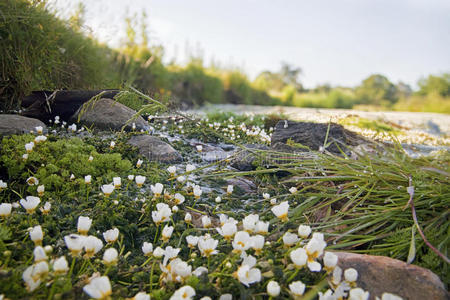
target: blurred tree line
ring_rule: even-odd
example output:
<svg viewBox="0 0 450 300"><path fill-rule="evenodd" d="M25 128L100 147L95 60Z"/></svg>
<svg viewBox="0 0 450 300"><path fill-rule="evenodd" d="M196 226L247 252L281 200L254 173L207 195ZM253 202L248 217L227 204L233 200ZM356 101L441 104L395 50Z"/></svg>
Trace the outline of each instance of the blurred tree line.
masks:
<svg viewBox="0 0 450 300"><path fill-rule="evenodd" d="M83 31L84 8L81 4L71 17L67 20L58 19L43 0L2 0L0 4L0 64L0 93L1 109L17 108L21 97L33 90L119 88L125 84L129 84L157 98L169 98L176 103L183 103L189 105L201 105L205 103L221 103L300 106L305 107L387 109L446 112L450 114L450 74L431 75L418 81L419 90L415 92L405 83L394 84L381 74L374 74L365 79L356 88L340 87L333 87L327 84L320 85L313 89L305 89L299 80L303 69L283 61L277 71L263 71L252 81L238 68L224 68L216 65L206 66L201 55L192 55L187 65L163 64L164 48L154 44L149 38L146 14L125 18L126 38L118 49L113 49L101 44Z"/></svg>

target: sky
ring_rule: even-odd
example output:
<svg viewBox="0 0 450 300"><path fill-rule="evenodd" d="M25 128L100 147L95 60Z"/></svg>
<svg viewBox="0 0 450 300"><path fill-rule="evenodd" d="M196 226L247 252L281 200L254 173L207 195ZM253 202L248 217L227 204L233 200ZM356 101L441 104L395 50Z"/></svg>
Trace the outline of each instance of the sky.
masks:
<svg viewBox="0 0 450 300"><path fill-rule="evenodd" d="M51 0L62 16L66 16L75 10L77 2L82 2L86 7L85 28L99 40L113 47L118 47L125 36L125 17L146 12L151 44L165 46L165 61L174 60L182 64L187 61L188 53L202 54L207 65L212 59L224 66L239 67L253 79L263 70L277 71L283 61L302 69L301 82L308 88L327 83L333 86L355 86L371 74L378 73L385 75L394 83L402 81L415 87L418 79L427 75L450 72L450 1L446 0L306 0L229 0L225 1L211 0L80 0Z"/></svg>

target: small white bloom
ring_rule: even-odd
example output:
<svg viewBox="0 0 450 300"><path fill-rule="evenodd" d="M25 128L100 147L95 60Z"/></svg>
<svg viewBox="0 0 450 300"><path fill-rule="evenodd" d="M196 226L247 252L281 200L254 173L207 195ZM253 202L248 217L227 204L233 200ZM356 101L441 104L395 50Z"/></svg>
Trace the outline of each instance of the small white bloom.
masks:
<svg viewBox="0 0 450 300"><path fill-rule="evenodd" d="M74 174L70 174L72 175L68 178L71 180L75 179L75 175Z"/></svg>
<svg viewBox="0 0 450 300"><path fill-rule="evenodd" d="M186 235L186 240L188 244L188 247L193 248L198 245L199 237L190 235L188 235L187 237Z"/></svg>
<svg viewBox="0 0 450 300"><path fill-rule="evenodd" d="M311 227L306 225L299 225L298 230L298 234L300 237L305 239L306 238L311 234Z"/></svg>
<svg viewBox="0 0 450 300"><path fill-rule="evenodd" d="M227 188L227 194L230 194L228 195L232 194L234 189L233 185L228 185Z"/></svg>
<svg viewBox="0 0 450 300"><path fill-rule="evenodd" d="M149 300L151 299L149 294L148 294L144 292L140 292L138 293L132 298L130 299L133 300Z"/></svg>
<svg viewBox="0 0 450 300"><path fill-rule="evenodd" d="M103 257L103 263L106 265L114 265L117 263L118 259L118 251L114 248L109 248L105 250Z"/></svg>
<svg viewBox="0 0 450 300"><path fill-rule="evenodd" d="M283 242L285 246L291 246L295 244L300 240L297 235L298 234L287 232L283 235Z"/></svg>
<svg viewBox="0 0 450 300"><path fill-rule="evenodd" d="M37 225L32 228L29 234L31 239L35 244L36 245L41 245L43 239L44 233L43 235L42 227L39 225Z"/></svg>
<svg viewBox="0 0 450 300"><path fill-rule="evenodd" d="M267 200L270 198L270 194L268 193L263 193L263 198Z"/></svg>
<svg viewBox="0 0 450 300"><path fill-rule="evenodd" d="M57 274L65 274L69 270L68 263L64 255L54 261L53 265L53 269L56 275Z"/></svg>
<svg viewBox="0 0 450 300"><path fill-rule="evenodd" d="M240 253L249 249L251 245L250 241L250 236L248 232L244 231L239 231L235 234L232 245L235 252Z"/></svg>
<svg viewBox="0 0 450 300"><path fill-rule="evenodd" d="M39 246L37 246L33 251L34 259L35 263L42 261L46 261L48 258L45 251L43 247Z"/></svg>
<svg viewBox="0 0 450 300"><path fill-rule="evenodd" d="M140 168L143 162L143 160L139 159L138 160L136 164L136 167L139 168Z"/></svg>
<svg viewBox="0 0 450 300"><path fill-rule="evenodd" d="M382 296L381 300L402 300L404 299L394 294L388 293L387 294L386 292L382 294Z"/></svg>
<svg viewBox="0 0 450 300"><path fill-rule="evenodd" d="M198 199L202 194L202 190L200 186L196 185L195 187L194 185L193 191L194 197Z"/></svg>
<svg viewBox="0 0 450 300"><path fill-rule="evenodd" d="M28 153L26 153L22 155L22 158L25 162L27 160L29 156Z"/></svg>
<svg viewBox="0 0 450 300"><path fill-rule="evenodd" d="M81 252L83 248L85 236L83 236L76 234L71 234L64 237L64 240L67 247L70 251L72 256L78 256Z"/></svg>
<svg viewBox="0 0 450 300"><path fill-rule="evenodd" d="M295 187L291 187L289 190L290 193L293 194L297 192L297 188Z"/></svg>
<svg viewBox="0 0 450 300"><path fill-rule="evenodd" d="M129 174L127 178L129 179L127 180L133 181L135 177L135 176L131 174L130 175Z"/></svg>
<svg viewBox="0 0 450 300"><path fill-rule="evenodd" d="M250 214L243 219L243 229L248 232L251 233L255 230L256 226L256 224L259 220L259 215L255 214Z"/></svg>
<svg viewBox="0 0 450 300"><path fill-rule="evenodd" d="M189 164L187 164L186 167L186 172L191 172L195 170L196 169L195 165Z"/></svg>
<svg viewBox="0 0 450 300"><path fill-rule="evenodd" d="M92 162L94 158L91 154L88 159L89 162Z"/></svg>
<svg viewBox="0 0 450 300"><path fill-rule="evenodd" d="M271 280L268 284L267 287L267 291L268 295L272 297L276 297L280 294L281 288L279 284L275 281Z"/></svg>
<svg viewBox="0 0 450 300"><path fill-rule="evenodd" d="M175 175L176 171L176 166L169 166L167 169L168 172L173 176Z"/></svg>
<svg viewBox="0 0 450 300"><path fill-rule="evenodd" d="M109 297L112 293L111 286L109 279L106 275L101 277L97 277L92 279L89 284L83 287L84 292L88 294L91 297L95 299L105 299Z"/></svg>
<svg viewBox="0 0 450 300"><path fill-rule="evenodd" d="M364 290L360 288L354 288L349 291L349 295L348 300L368 300L369 298L369 292Z"/></svg>
<svg viewBox="0 0 450 300"><path fill-rule="evenodd" d="M186 177L184 176L178 176L177 179L178 182L181 183L185 182L186 181Z"/></svg>
<svg viewBox="0 0 450 300"><path fill-rule="evenodd" d="M217 231L227 240L231 240L231 239L237 231L237 227L235 223L233 222L226 222L220 227L222 228L217 228Z"/></svg>
<svg viewBox="0 0 450 300"><path fill-rule="evenodd" d="M30 142L30 143L25 144L25 148L27 153L31 153L34 147L34 142Z"/></svg>
<svg viewBox="0 0 450 300"><path fill-rule="evenodd" d="M170 300L191 300L196 294L195 290L190 286L186 285L187 286L184 286L175 291L175 293L171 296Z"/></svg>
<svg viewBox="0 0 450 300"><path fill-rule="evenodd" d="M31 186L33 185L37 185L39 184L39 180L35 177L31 176L33 177L30 177L26 180L27 184Z"/></svg>
<svg viewBox="0 0 450 300"><path fill-rule="evenodd" d="M163 193L163 191L164 187L163 186L161 183L156 183L155 185L151 185L151 190L157 198L158 197Z"/></svg>
<svg viewBox="0 0 450 300"><path fill-rule="evenodd" d="M260 254L264 246L265 239L264 238L262 235L255 235L250 238L250 242L251 246L255 251L256 256L257 255Z"/></svg>
<svg viewBox="0 0 450 300"><path fill-rule="evenodd" d="M172 211L173 213L177 213L179 210L178 205L177 207L176 205L172 207Z"/></svg>
<svg viewBox="0 0 450 300"><path fill-rule="evenodd" d="M200 251L203 256L208 257L211 255L217 254L218 252L216 249L216 248L218 244L218 240L216 240L211 238L203 239L205 238L200 238L198 242L198 247Z"/></svg>
<svg viewBox="0 0 450 300"><path fill-rule="evenodd" d="M192 220L192 215L190 213L186 213L185 216L184 220L186 221L184 222L190 223Z"/></svg>
<svg viewBox="0 0 450 300"><path fill-rule="evenodd" d="M358 273L356 269L352 268L349 268L344 271L344 277L347 282L354 282L356 281L358 277Z"/></svg>
<svg viewBox="0 0 450 300"><path fill-rule="evenodd" d="M181 204L185 201L185 197L181 194L180 193L176 193L174 196L175 202L177 205Z"/></svg>
<svg viewBox="0 0 450 300"><path fill-rule="evenodd" d="M198 152L202 152L203 148L202 145L196 145L196 148Z"/></svg>
<svg viewBox="0 0 450 300"><path fill-rule="evenodd" d="M153 247L152 243L144 242L142 248L141 248L145 256L147 256L151 255L153 251Z"/></svg>
<svg viewBox="0 0 450 300"><path fill-rule="evenodd" d="M114 141L111 141L110 146L111 149L115 149L114 148L116 144Z"/></svg>
<svg viewBox="0 0 450 300"><path fill-rule="evenodd" d="M101 250L103 246L103 242L101 240L94 236L88 236L84 238L83 243L83 247L86 253L85 252L85 257L87 257L88 258L93 256Z"/></svg>
<svg viewBox="0 0 450 300"><path fill-rule="evenodd" d="M299 249L294 250L290 253L290 257L296 267L302 267L307 264L308 256L305 249L301 248L297 248Z"/></svg>
<svg viewBox="0 0 450 300"><path fill-rule="evenodd" d="M306 287L304 283L300 281L296 281L289 284L289 288L291 293L294 297L299 297L303 295L305 291L305 287Z"/></svg>
<svg viewBox="0 0 450 300"><path fill-rule="evenodd" d="M83 178L85 179L85 183L87 184L91 184L92 178L92 176L91 175L87 175Z"/></svg>
<svg viewBox="0 0 450 300"><path fill-rule="evenodd" d="M212 223L211 224L211 220L208 216L204 215L206 216L202 216L201 221L202 219L202 224L204 228L208 228L211 227Z"/></svg>
<svg viewBox="0 0 450 300"><path fill-rule="evenodd" d="M324 267L329 271L333 270L337 264L338 260L338 256L331 252L325 252L323 259Z"/></svg>
<svg viewBox="0 0 450 300"><path fill-rule="evenodd" d="M108 230L102 234L106 242L109 243L113 243L118 239L119 233L119 229L116 228Z"/></svg>
<svg viewBox="0 0 450 300"><path fill-rule="evenodd" d="M272 207L271 210L274 214L276 216L283 221L287 221L288 219L288 218L289 203L286 201L283 202L282 202L278 205Z"/></svg>
<svg viewBox="0 0 450 300"><path fill-rule="evenodd" d="M141 188L143 185L146 179L146 177L145 176L137 175L136 177L135 175L135 180L138 187Z"/></svg>
<svg viewBox="0 0 450 300"><path fill-rule="evenodd" d="M113 184L115 189L119 189L121 186L121 177L113 177Z"/></svg>
<svg viewBox="0 0 450 300"><path fill-rule="evenodd" d="M0 204L0 217L6 217L10 215L12 210L12 204L8 203L4 203Z"/></svg>
<svg viewBox="0 0 450 300"><path fill-rule="evenodd" d="M162 237L163 241L168 241L170 238L173 232L174 228L173 226L167 226L167 225L163 228L162 233Z"/></svg>
<svg viewBox="0 0 450 300"><path fill-rule="evenodd" d="M41 126L36 126L35 129L38 134L42 134L43 132L43 127Z"/></svg>
<svg viewBox="0 0 450 300"><path fill-rule="evenodd" d="M110 184L106 184L108 185L102 185L101 188L102 191L106 197L110 196L114 190L114 185Z"/></svg>
<svg viewBox="0 0 450 300"><path fill-rule="evenodd" d="M38 197L31 196L27 196L26 199L22 199L21 198L20 203L25 210L26 208L27 213L31 214L34 213L34 212L36 208L39 204L40 202L40 198Z"/></svg>
<svg viewBox="0 0 450 300"><path fill-rule="evenodd" d="M90 228L93 220L88 217L80 216L78 219L77 228L78 232L83 235L86 235Z"/></svg>

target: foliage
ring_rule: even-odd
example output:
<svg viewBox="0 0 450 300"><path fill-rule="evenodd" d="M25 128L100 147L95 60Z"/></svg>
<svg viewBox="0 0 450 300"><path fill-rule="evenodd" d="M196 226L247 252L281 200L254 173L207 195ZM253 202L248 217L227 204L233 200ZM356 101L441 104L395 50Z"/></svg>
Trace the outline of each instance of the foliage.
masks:
<svg viewBox="0 0 450 300"><path fill-rule="evenodd" d="M356 90L356 96L365 104L369 103L377 105L388 105L397 102L396 93L396 89L394 85L384 76L379 74L374 74L365 79L362 83Z"/></svg>
<svg viewBox="0 0 450 300"><path fill-rule="evenodd" d="M429 95L437 95L443 97L450 97L450 73L445 73L440 76L436 75L430 75L426 78L419 80L418 84L420 89L416 94L424 96Z"/></svg>

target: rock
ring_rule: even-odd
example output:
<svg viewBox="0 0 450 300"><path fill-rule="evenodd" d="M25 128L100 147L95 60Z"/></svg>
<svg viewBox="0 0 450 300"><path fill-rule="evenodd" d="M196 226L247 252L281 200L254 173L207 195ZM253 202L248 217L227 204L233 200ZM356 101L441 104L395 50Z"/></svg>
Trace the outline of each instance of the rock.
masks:
<svg viewBox="0 0 450 300"><path fill-rule="evenodd" d="M228 155L222 148L209 145L202 145L203 149L200 155L204 161L209 162L214 162L226 159Z"/></svg>
<svg viewBox="0 0 450 300"><path fill-rule="evenodd" d="M347 268L355 268L358 272L357 286L370 292L370 299L375 299L376 296L381 297L382 293L385 292L396 294L404 299L417 300L427 299L446 300L450 299L450 295L445 288L439 277L429 270L418 266L413 265L394 259L388 257L357 254L344 252L335 252L339 259L338 264L343 270Z"/></svg>
<svg viewBox="0 0 450 300"><path fill-rule="evenodd" d="M302 122L286 121L282 121L278 122L274 129L271 140L272 147L278 143L286 143L289 139L296 143L301 144L313 150L318 150L323 145L326 138L328 128L328 124L322 123ZM348 153L348 146L355 146L363 142L367 142L363 137L346 129L340 125L331 123L327 140L327 144L331 142L331 144L325 149L329 152L336 154L341 154L341 150Z"/></svg>
<svg viewBox="0 0 450 300"><path fill-rule="evenodd" d="M172 163L181 162L182 158L178 151L175 150L172 146L156 137L148 135L136 135L129 139L128 143L138 148L140 154L144 156L151 161L155 161L165 163Z"/></svg>
<svg viewBox="0 0 450 300"><path fill-rule="evenodd" d="M97 101L93 104L86 104L77 111L72 118L73 121L77 121L80 115L80 122L88 126L93 126L98 129L105 130L121 130L122 128L137 112L128 107L111 99L103 98ZM136 130L148 130L150 127L146 121L139 115L135 120L132 121L124 128L131 131L133 122L136 126ZM84 107L87 109L83 112Z"/></svg>
<svg viewBox="0 0 450 300"><path fill-rule="evenodd" d="M0 136L3 135L20 134L33 132L36 133L35 127L39 126L43 126L43 132L47 132L46 125L41 121L37 119L25 117L23 116L11 114L0 114Z"/></svg>
<svg viewBox="0 0 450 300"><path fill-rule="evenodd" d="M226 181L228 185L233 185L235 189L236 192L242 192L245 194L250 194L255 192L256 191L256 187L255 183L248 179L241 177L233 177L235 178L227 179Z"/></svg>
<svg viewBox="0 0 450 300"><path fill-rule="evenodd" d="M242 148L237 149L234 153L233 158L231 161L231 166L241 171L247 171L255 169L255 166L253 166L253 163L257 157L253 152L252 154L252 149L255 150L268 150L269 148L268 146L259 144L245 144L244 147L251 150L240 149Z"/></svg>

